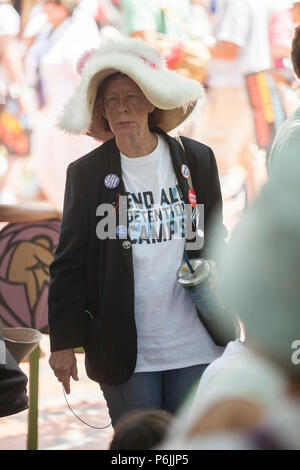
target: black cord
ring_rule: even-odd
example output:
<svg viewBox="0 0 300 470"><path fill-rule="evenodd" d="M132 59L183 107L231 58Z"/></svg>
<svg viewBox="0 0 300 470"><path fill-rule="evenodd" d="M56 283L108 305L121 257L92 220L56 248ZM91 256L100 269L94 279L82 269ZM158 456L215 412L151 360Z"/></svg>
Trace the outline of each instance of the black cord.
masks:
<svg viewBox="0 0 300 470"><path fill-rule="evenodd" d="M112 422L110 422L110 424L103 427L98 427L91 425L79 417L73 410L70 405L68 401L65 393L64 386L62 386L63 392L65 398L66 404L67 402L68 407L75 417L83 423L90 427L94 429L98 429L99 430L107 428L112 425Z"/></svg>

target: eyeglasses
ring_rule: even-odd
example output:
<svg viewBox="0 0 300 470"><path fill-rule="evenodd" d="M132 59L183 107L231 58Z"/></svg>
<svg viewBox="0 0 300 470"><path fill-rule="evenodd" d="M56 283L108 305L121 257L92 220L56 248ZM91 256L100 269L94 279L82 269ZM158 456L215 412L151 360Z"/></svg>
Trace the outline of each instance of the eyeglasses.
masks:
<svg viewBox="0 0 300 470"><path fill-rule="evenodd" d="M141 94L128 94L123 97L123 101L126 107L133 108L141 104L145 97ZM103 97L102 100L104 108L108 110L113 110L117 108L120 104L120 98L116 96L113 96L109 97Z"/></svg>

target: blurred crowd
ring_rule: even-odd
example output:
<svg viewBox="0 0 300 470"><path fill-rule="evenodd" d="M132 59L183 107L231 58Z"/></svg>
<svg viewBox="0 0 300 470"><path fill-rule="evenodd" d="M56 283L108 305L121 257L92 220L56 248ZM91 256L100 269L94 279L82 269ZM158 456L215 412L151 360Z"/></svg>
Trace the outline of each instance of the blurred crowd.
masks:
<svg viewBox="0 0 300 470"><path fill-rule="evenodd" d="M84 136L72 136L62 133L55 126L59 113L79 81L79 73L76 67L79 58L86 51L97 46L100 42L127 35L140 37L161 50L169 67L200 81L207 90L207 101L204 108L197 111L195 119L177 132L199 140L212 147L217 159L224 201L232 200L242 193L244 203L253 201L267 177L267 165L268 155L275 133L284 120L299 105L298 84L291 65L290 50L294 29L300 20L300 3L287 0L232 1L224 0L24 0L0 0L0 202L7 203L30 201L46 201L58 209L62 209L66 169L69 163L101 144ZM256 114L249 98L248 75L258 81L268 80L270 94L273 84L276 90L277 116L263 124L272 129L262 143ZM271 72L269 76L260 78L255 75L263 71ZM254 13L249 15L248 8Z"/></svg>
<svg viewBox="0 0 300 470"><path fill-rule="evenodd" d="M300 402L299 237L299 123L300 31L298 27L298 44L294 43L294 60L291 51L296 26L300 24L300 1L272 0L49 0L14 3L10 0L0 0L0 202L45 201L58 209L62 208L66 171L69 163L102 143L84 136L70 136L58 130L54 125L64 104L79 82L81 55L101 42L128 35L140 37L161 50L169 67L200 81L206 89L207 99L203 108L195 110L194 117L185 128L175 131L210 145L216 155L225 204L243 193L246 210L224 253L219 254L220 286L230 310L238 315L244 327L244 337L229 343L221 357L209 365L197 386L194 401L187 400L177 418L158 412L135 413L124 418L116 428L111 448L120 450L153 448L170 449L300 449Z"/></svg>

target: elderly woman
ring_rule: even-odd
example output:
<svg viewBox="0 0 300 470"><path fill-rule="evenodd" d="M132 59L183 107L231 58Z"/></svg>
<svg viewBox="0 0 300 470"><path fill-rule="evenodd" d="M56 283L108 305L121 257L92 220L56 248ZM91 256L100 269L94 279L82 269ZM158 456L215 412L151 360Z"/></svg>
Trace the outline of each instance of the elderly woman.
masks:
<svg viewBox="0 0 300 470"><path fill-rule="evenodd" d="M103 45L89 54L81 64L82 78L76 92L67 103L59 122L60 127L72 133L84 133L105 141L100 147L70 164L68 168L63 214L59 241L54 260L50 267L49 318L51 349L50 363L58 379L70 393L70 378L78 379L74 347L83 346L86 354L86 366L89 377L99 383L106 399L113 425L126 412L136 409L165 409L173 414L194 382L199 378L208 364L219 356L223 349L215 344L199 320L194 306L186 292L177 282L176 271L181 265L186 245L183 227L184 205L204 204L205 242L201 250L190 248L189 256L213 257L208 248L207 230L214 212L217 225L223 227L221 213L222 205L217 167L212 150L204 145L183 137L183 145L166 133L178 126L190 115L197 102L203 100L203 91L198 83L168 71L159 53L140 39L129 38ZM123 197L127 200L126 210L127 223L120 221ZM106 222L105 209L113 215ZM107 222L109 226L107 236L102 236Z"/></svg>

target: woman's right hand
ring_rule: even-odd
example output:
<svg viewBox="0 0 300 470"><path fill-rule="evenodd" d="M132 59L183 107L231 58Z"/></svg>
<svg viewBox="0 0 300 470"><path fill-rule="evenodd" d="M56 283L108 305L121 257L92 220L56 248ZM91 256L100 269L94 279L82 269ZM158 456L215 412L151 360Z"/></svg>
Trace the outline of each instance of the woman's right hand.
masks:
<svg viewBox="0 0 300 470"><path fill-rule="evenodd" d="M66 393L70 395L70 376L74 380L78 381L77 360L73 349L66 349L52 352L50 356L49 363L58 381L62 383Z"/></svg>

